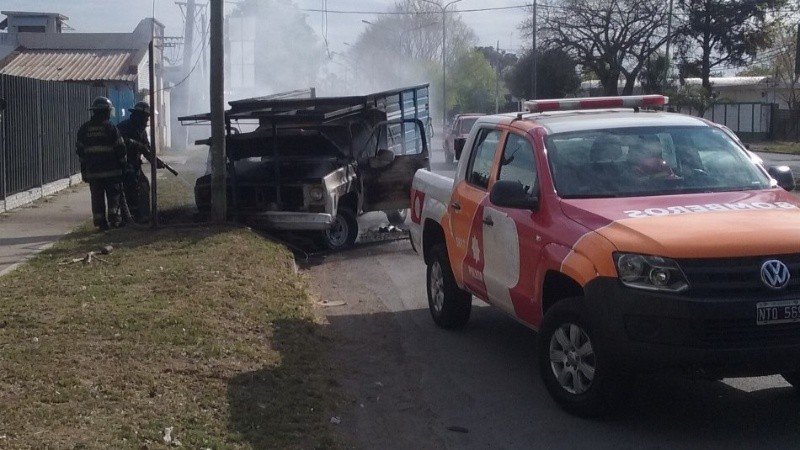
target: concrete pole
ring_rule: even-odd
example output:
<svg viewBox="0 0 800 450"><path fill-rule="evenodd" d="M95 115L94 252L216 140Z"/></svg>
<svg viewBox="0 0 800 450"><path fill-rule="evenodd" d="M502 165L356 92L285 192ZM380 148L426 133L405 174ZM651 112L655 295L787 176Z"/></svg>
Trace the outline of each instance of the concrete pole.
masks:
<svg viewBox="0 0 800 450"><path fill-rule="evenodd" d="M442 139L445 138L447 131L446 121L447 115L447 102L446 79L446 13L445 8L442 8L442 23L443 27L442 40L442 57L443 85L442 83L443 91L443 99L442 122Z"/></svg>
<svg viewBox="0 0 800 450"><path fill-rule="evenodd" d="M157 167L156 158L158 146L157 135L158 124L157 115L159 108L156 89L157 85L155 78L155 45L154 41L155 37L151 35L151 39L148 50L149 66L149 85L151 110L150 119L150 135L152 160L150 161L151 173L151 188L150 192L151 198L151 228L158 228L157 183Z"/></svg>
<svg viewBox="0 0 800 450"><path fill-rule="evenodd" d="M666 47L665 51L666 55L664 79L665 83L664 89L662 93L666 92L669 82L669 76L671 64L670 49L672 29L673 4L673 0L670 0L668 10L667 37Z"/></svg>
<svg viewBox="0 0 800 450"><path fill-rule="evenodd" d="M496 70L496 76L495 97L495 114L499 113L499 83L501 71L501 57L499 47L499 40L497 40L497 44L496 49L498 58L496 62L497 65Z"/></svg>
<svg viewBox="0 0 800 450"><path fill-rule="evenodd" d="M226 223L227 214L226 157L224 102L224 41L223 34L224 0L210 0L210 101L211 119L212 189L211 204L213 221L218 224Z"/></svg>
<svg viewBox="0 0 800 450"><path fill-rule="evenodd" d="M537 0L533 0L532 17L532 50L531 54L532 60L532 94L531 99L537 99L537 73L538 69L537 60L537 40L536 42L537 34Z"/></svg>
<svg viewBox="0 0 800 450"><path fill-rule="evenodd" d="M186 15L184 33L184 41L182 67L182 76L189 77L189 74L192 69L192 52L194 45L194 33L196 9L194 0L188 0L186 4ZM191 93L192 79L187 79L184 84L177 93L180 99L180 114L186 115L190 114L191 104ZM187 149L189 145L189 138L188 127L184 126L178 126L180 122L174 122L176 130L180 130L181 138L180 140ZM177 138L172 141L177 142Z"/></svg>
<svg viewBox="0 0 800 450"><path fill-rule="evenodd" d="M182 67L184 76L188 75L192 67L192 51L194 43L193 39L195 23L195 0L187 0L186 11L186 17L184 33L184 42Z"/></svg>

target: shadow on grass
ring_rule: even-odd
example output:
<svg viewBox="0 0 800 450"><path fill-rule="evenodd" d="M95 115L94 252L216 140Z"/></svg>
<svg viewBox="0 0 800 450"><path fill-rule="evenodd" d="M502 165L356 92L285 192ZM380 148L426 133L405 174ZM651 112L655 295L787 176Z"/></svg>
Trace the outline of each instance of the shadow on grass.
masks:
<svg viewBox="0 0 800 450"><path fill-rule="evenodd" d="M333 392L334 384L330 371L324 362L324 340L319 331L319 325L309 321L283 320L274 323L274 333L271 340L273 349L280 353L281 359L275 366L240 374L228 381L227 395L230 409L229 429L258 449L325 448L335 447L326 419L333 408L334 400Z"/></svg>

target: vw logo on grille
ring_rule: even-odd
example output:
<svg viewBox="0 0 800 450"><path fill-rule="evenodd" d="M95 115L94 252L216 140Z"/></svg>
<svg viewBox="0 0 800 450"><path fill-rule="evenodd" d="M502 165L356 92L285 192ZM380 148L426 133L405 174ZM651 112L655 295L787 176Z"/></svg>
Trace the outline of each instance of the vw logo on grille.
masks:
<svg viewBox="0 0 800 450"><path fill-rule="evenodd" d="M768 287L772 289L781 289L787 286L790 279L790 273L787 266L779 260L769 260L764 262L761 268L761 278L763 283Z"/></svg>

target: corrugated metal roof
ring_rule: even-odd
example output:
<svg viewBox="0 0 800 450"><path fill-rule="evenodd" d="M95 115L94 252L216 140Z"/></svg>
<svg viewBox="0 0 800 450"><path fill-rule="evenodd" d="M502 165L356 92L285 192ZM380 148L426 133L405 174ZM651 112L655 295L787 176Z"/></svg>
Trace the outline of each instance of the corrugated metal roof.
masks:
<svg viewBox="0 0 800 450"><path fill-rule="evenodd" d="M710 77L709 80L711 85L717 87L755 86L764 84L768 84L771 80L771 78L767 76L735 76L733 77ZM687 85L702 85L702 78L686 78L685 80Z"/></svg>
<svg viewBox="0 0 800 450"><path fill-rule="evenodd" d="M137 52L132 50L40 50L18 49L14 54L3 61L0 73L10 75L53 81L135 81L137 76L137 63L134 59Z"/></svg>

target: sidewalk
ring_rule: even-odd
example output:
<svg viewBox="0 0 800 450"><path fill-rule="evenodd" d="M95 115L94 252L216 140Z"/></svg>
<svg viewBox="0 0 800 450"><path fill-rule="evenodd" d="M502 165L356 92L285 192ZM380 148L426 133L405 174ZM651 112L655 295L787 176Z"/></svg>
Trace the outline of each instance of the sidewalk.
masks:
<svg viewBox="0 0 800 450"><path fill-rule="evenodd" d="M91 211L88 185L83 183L64 190L54 195L38 200L32 204L15 209L0 215L0 276L10 272L19 264L52 245L56 241L83 223L91 220Z"/></svg>

